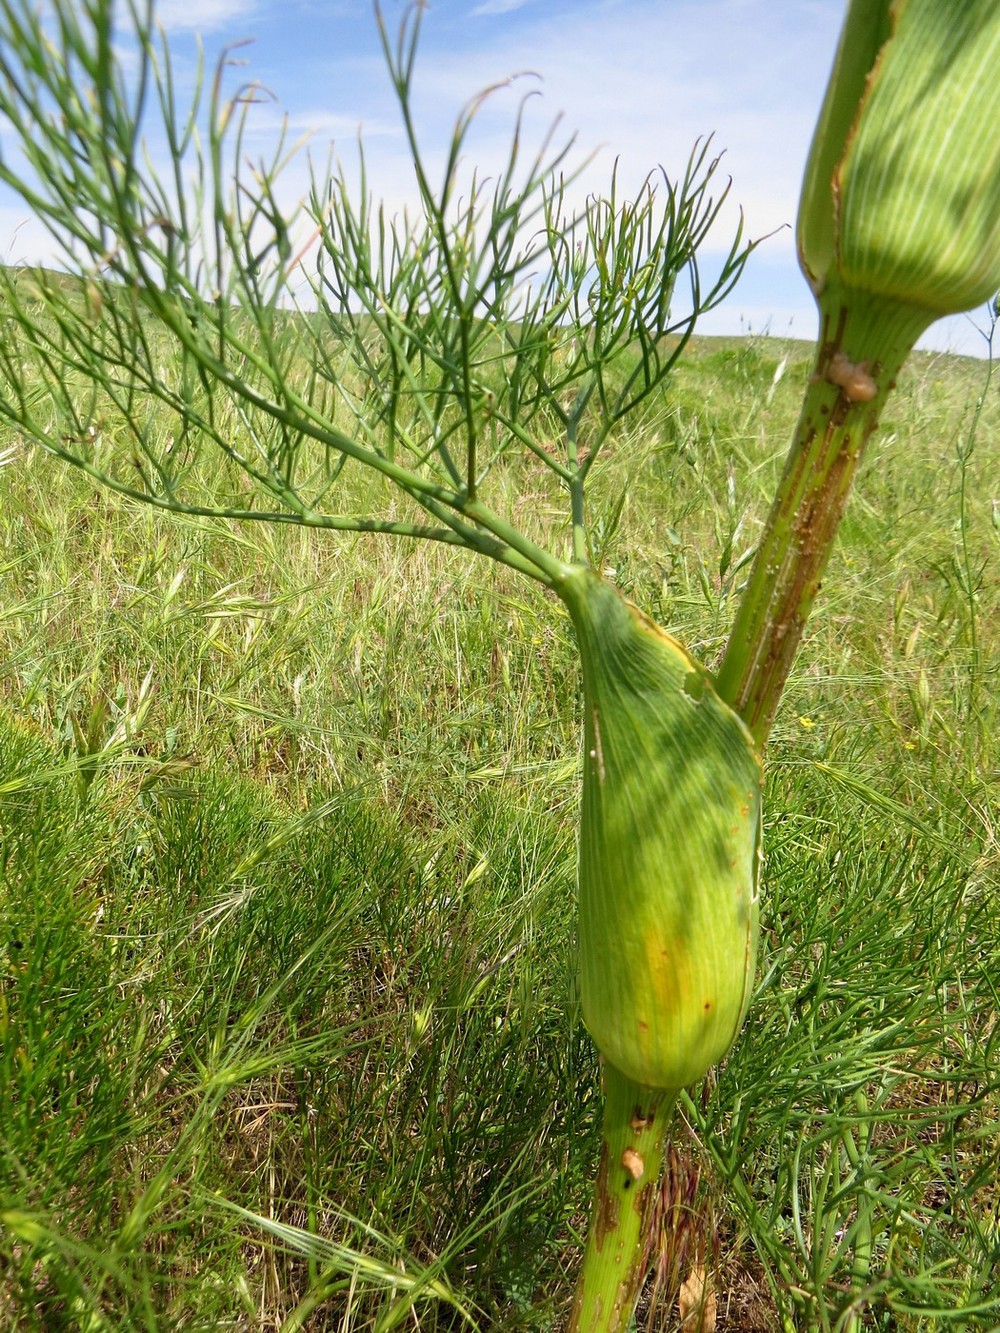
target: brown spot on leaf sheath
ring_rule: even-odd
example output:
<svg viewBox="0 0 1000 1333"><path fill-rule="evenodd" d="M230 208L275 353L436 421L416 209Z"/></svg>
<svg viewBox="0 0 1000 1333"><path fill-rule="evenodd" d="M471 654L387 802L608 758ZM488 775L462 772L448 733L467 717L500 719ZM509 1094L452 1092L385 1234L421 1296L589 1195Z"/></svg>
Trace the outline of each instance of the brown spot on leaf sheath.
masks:
<svg viewBox="0 0 1000 1333"><path fill-rule="evenodd" d="M852 403L864 403L872 401L876 396L878 389L876 382L870 373L871 365L867 360L855 363L842 352L838 350L831 356L827 369L827 375L831 383L840 388L845 398Z"/></svg>
<svg viewBox="0 0 1000 1333"><path fill-rule="evenodd" d="M742 715L759 745L765 740L815 596L859 458L876 425L881 408L910 347L891 320L887 326L871 318L869 304L846 295L823 309L819 345L792 445L737 613L716 684L720 696Z"/></svg>
<svg viewBox="0 0 1000 1333"><path fill-rule="evenodd" d="M640 1154L631 1148L626 1148L622 1154L621 1164L632 1181L638 1181L645 1172L645 1164Z"/></svg>
<svg viewBox="0 0 1000 1333"><path fill-rule="evenodd" d="M594 1220L596 1250L602 1251L607 1234L617 1228L619 1211L619 1200L610 1185L609 1173L608 1148L606 1142L602 1147L596 1190L596 1208Z"/></svg>

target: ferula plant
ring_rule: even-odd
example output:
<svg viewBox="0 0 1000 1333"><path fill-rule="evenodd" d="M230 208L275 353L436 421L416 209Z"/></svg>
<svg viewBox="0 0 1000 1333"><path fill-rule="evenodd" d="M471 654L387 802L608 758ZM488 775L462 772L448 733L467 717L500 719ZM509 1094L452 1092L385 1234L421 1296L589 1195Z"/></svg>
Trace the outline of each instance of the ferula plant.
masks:
<svg viewBox="0 0 1000 1333"><path fill-rule="evenodd" d="M861 454L900 367L920 334L937 316L973 307L1000 286L1000 145L984 128L1000 120L1000 11L993 0L856 0L850 5L806 175L798 232L802 264L819 304L821 329L798 431L716 674L619 594L601 570L600 527L587 508L591 482L611 444L628 447L624 427L671 373L701 314L719 304L736 282L753 248L738 230L715 278L704 281L697 256L726 196L708 140L697 145L679 181L656 173L628 200L613 175L607 193L574 208L568 144L526 153L521 113L501 170L489 180L463 167L478 100L460 114L437 181L415 131L411 98L421 7L410 9L396 38L378 24L412 159L418 208L392 216L341 166L312 175L307 199L290 208L282 186L291 145L245 168L257 89L230 89L226 59L182 107L165 38L140 0L35 4L0 0L1 179L53 236L61 269L8 269L3 275L0 414L12 429L121 493L170 511L433 541L483 554L529 577L562 599L575 629L582 669L584 741L579 860L580 977L584 1019L603 1058L604 1124L592 1219L569 1328L585 1333L628 1329L641 1287L672 1104L727 1054L753 992L761 863L762 752ZM533 497L546 508L560 495L567 523L543 544L505 476L525 455L534 462ZM342 504L368 476L362 513Z"/></svg>

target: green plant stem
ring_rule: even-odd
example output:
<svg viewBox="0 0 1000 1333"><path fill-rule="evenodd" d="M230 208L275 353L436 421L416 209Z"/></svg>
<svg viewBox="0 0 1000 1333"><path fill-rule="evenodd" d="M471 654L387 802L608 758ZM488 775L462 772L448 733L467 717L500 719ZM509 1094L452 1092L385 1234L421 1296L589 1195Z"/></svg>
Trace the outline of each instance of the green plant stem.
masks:
<svg viewBox="0 0 1000 1333"><path fill-rule="evenodd" d="M871 1197L865 1192L859 1191L854 1243L854 1269L852 1277L853 1293L860 1298L860 1292L870 1276L872 1256L873 1234L872 1220L873 1208ZM858 1089L854 1097L854 1106L857 1113L857 1140L849 1123L845 1125L840 1135L849 1165L860 1182L865 1177L871 1123L869 1102L863 1091ZM844 1333L861 1333L863 1325L860 1313L851 1313ZM863 1308L859 1299L859 1310Z"/></svg>
<svg viewBox="0 0 1000 1333"><path fill-rule="evenodd" d="M653 1221L666 1140L676 1093L643 1088L606 1064L604 1071L605 1099L600 1160L586 1249L567 1333L622 1333L628 1329L648 1266Z"/></svg>
<svg viewBox="0 0 1000 1333"><path fill-rule="evenodd" d="M876 429L880 413L904 361L929 320L924 311L842 290L821 300L821 331L814 365L784 472L739 607L716 684L719 693L744 719L759 745L764 743L811 611L865 444Z"/></svg>
<svg viewBox="0 0 1000 1333"><path fill-rule="evenodd" d="M738 611L717 684L718 693L743 717L759 745L763 745L815 599L860 458L901 367L927 322L926 313L854 293L828 291L821 302L821 331L815 363L786 465ZM588 1240L568 1333L615 1333L628 1327L648 1265L652 1218L670 1112L677 1095L640 1088L607 1066L602 1150ZM644 1167L637 1182L622 1163L634 1151Z"/></svg>

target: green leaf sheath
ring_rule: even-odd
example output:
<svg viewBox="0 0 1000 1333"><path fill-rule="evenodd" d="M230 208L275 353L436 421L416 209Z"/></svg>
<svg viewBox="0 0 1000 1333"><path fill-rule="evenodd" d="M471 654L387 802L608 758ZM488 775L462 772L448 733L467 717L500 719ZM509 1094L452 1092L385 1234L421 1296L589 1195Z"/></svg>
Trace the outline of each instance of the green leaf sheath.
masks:
<svg viewBox="0 0 1000 1333"><path fill-rule="evenodd" d="M803 269L818 298L833 278L845 289L921 311L927 325L938 317L971 309L993 296L1000 278L1000 138L993 131L1000 117L1000 9L995 0L854 0L849 9L806 170L799 212L798 239Z"/></svg>
<svg viewBox="0 0 1000 1333"><path fill-rule="evenodd" d="M635 1084L674 1092L698 1080L729 1050L745 1014L752 985L757 939L762 767L748 730L719 697L707 672L679 645L590 570L578 570L558 586L574 621L583 665L585 712L583 807L579 854L579 895L582 1004L586 1024L605 1059Z"/></svg>

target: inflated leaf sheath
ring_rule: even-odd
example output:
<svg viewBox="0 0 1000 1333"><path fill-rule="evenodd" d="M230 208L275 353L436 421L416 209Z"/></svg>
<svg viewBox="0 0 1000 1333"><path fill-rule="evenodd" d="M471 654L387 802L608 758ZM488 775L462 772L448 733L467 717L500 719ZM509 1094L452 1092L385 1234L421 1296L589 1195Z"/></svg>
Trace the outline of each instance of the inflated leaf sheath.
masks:
<svg viewBox="0 0 1000 1333"><path fill-rule="evenodd" d="M707 673L674 641L590 570L580 570L560 589L575 624L583 665L585 708L584 788L579 856L579 899L582 1003L585 1022L604 1058L635 1082L654 1088L679 1089L700 1079L730 1048L742 1023L752 987L757 940L762 768L751 737L740 718L718 697Z"/></svg>
<svg viewBox="0 0 1000 1333"><path fill-rule="evenodd" d="M993 298L1000 280L1000 102L1000 7L995 0L851 0L806 170L798 219L798 243L803 268L817 296L841 289L910 308L917 328L939 317L967 310Z"/></svg>

